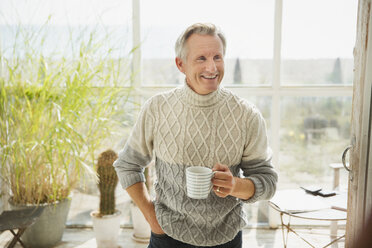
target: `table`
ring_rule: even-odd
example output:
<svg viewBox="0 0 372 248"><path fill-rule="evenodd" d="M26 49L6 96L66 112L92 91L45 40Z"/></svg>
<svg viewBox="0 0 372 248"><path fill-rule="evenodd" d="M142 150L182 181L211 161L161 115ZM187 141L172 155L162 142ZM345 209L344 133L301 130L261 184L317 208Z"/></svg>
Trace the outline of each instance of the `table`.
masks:
<svg viewBox="0 0 372 248"><path fill-rule="evenodd" d="M27 228L33 224L34 224L41 214L44 208L40 207L37 207L35 208L30 208L18 210L4 211L0 214L0 231L9 230L14 236L11 242L9 243L8 248L14 247L18 241L22 247L25 247L23 243L20 238ZM18 229L17 233L15 233L14 229Z"/></svg>
<svg viewBox="0 0 372 248"><path fill-rule="evenodd" d="M272 208L280 213L280 216L284 247L286 248L288 243L288 235L290 231L300 238L310 246L316 248L312 244L293 229L290 224L291 217L312 220L337 222L346 220L347 215L346 210L347 192L337 192L336 196L328 197L315 196L304 192L302 189L296 189L294 190L279 190L269 202L269 204ZM334 230L331 229L331 242L325 245L324 248L333 244L345 236L345 235L337 237ZM288 222L285 224L283 217L284 215L288 216ZM286 229L286 235L284 234Z"/></svg>

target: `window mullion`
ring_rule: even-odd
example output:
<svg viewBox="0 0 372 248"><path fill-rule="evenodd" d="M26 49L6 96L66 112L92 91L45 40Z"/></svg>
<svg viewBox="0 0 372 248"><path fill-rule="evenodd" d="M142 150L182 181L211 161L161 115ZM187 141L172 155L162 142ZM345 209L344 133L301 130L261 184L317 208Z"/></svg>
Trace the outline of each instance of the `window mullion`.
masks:
<svg viewBox="0 0 372 248"><path fill-rule="evenodd" d="M273 163L278 169L279 163L280 139L279 133L280 129L280 75L281 53L281 44L282 22L282 0L276 0L275 3L274 33L273 56L273 76L272 85L273 91L271 111L271 143L270 145L273 151Z"/></svg>
<svg viewBox="0 0 372 248"><path fill-rule="evenodd" d="M132 78L131 80L132 86L136 88L141 86L141 58L141 45L140 47L141 40L140 33L141 35L140 20L140 0L132 0L132 19L133 45L132 70Z"/></svg>

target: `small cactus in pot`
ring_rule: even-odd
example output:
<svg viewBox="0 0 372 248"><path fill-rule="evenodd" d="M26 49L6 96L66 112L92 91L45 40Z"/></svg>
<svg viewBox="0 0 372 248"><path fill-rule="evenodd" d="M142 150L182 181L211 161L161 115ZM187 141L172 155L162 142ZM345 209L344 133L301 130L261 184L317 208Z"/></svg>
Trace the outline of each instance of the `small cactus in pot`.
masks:
<svg viewBox="0 0 372 248"><path fill-rule="evenodd" d="M98 159L97 172L99 180L98 187L100 192L100 196L99 215L102 216L107 215L111 215L115 213L115 189L118 183L118 178L115 170L113 166L114 161L119 157L113 150L108 150L102 153L101 153Z"/></svg>
<svg viewBox="0 0 372 248"><path fill-rule="evenodd" d="M91 215L93 223L93 227L96 238L97 248L106 248L117 247L117 243L120 226L120 218L121 212L115 208L115 189L118 183L118 178L115 170L113 166L114 161L118 158L117 154L113 150L108 150L100 154L97 165L98 182L98 186L100 193L99 211L91 211Z"/></svg>

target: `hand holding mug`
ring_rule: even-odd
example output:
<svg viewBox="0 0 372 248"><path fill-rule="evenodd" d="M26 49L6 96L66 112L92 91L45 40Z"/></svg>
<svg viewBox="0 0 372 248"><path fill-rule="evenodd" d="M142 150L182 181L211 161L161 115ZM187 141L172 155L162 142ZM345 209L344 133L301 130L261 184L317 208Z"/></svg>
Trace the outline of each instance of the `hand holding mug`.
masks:
<svg viewBox="0 0 372 248"><path fill-rule="evenodd" d="M217 196L224 198L227 196L232 194L234 190L236 183L236 181L228 166L221 164L217 163L213 168L212 171L216 173L215 174L212 180L213 188L214 191Z"/></svg>

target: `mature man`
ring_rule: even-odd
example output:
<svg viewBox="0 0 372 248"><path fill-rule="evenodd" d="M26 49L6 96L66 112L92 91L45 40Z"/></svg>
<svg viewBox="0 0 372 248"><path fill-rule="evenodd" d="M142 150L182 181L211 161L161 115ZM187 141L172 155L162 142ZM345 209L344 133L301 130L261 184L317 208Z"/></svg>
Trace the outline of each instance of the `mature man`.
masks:
<svg viewBox="0 0 372 248"><path fill-rule="evenodd" d="M212 24L197 24L190 26L176 41L176 66L186 77L185 84L173 90L152 97L144 105L127 143L114 164L121 183L133 200L140 208L151 227L152 231L149 248L186 247L214 247L237 248L242 246L242 229L246 224L242 207L243 203L252 203L256 201L270 199L276 190L277 175L271 164L271 152L268 147L265 123L263 117L255 106L220 86L224 73L224 59L226 44L224 35ZM191 166L202 166L211 168L216 172L212 180L213 190L206 199L192 199L187 196L185 169ZM156 200L151 200L144 184L143 168L154 158L157 180L155 184Z"/></svg>

